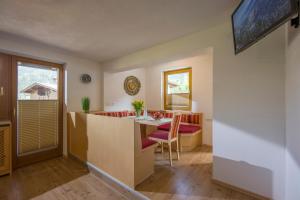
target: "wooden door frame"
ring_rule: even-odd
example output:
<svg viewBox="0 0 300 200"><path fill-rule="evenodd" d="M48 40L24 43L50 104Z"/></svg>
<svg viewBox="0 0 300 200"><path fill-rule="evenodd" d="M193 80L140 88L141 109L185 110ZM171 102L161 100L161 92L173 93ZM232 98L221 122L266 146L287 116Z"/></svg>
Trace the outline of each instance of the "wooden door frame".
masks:
<svg viewBox="0 0 300 200"><path fill-rule="evenodd" d="M62 156L63 152L63 116L64 94L64 66L61 64L38 60L30 58L18 56L12 56L12 113L12 164L14 169L31 164L37 162L57 157ZM18 76L18 72L17 70L18 66L18 62L30 63L38 65L41 65L46 68L56 68L59 70L58 91L59 89L58 96L59 103L58 114L58 119L59 123L58 132L58 148L27 155L22 157L18 158L17 151L17 118L16 120L17 114L17 102L18 98L17 96Z"/></svg>

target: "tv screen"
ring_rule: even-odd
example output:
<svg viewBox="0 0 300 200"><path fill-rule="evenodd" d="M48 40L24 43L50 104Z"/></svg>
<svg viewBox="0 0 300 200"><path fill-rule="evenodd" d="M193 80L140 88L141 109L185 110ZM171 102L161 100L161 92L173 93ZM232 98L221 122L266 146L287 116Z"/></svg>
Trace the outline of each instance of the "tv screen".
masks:
<svg viewBox="0 0 300 200"><path fill-rule="evenodd" d="M234 38L235 52L237 54L249 47L265 36L269 33L277 28L291 18L295 14L297 10L296 5L296 0L243 0L235 11L232 15L232 22Z"/></svg>

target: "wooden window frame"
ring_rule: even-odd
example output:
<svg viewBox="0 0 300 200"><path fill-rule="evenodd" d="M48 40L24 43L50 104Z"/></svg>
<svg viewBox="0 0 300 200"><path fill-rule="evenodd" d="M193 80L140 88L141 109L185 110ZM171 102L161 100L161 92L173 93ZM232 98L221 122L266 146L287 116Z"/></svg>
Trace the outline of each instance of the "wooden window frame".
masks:
<svg viewBox="0 0 300 200"><path fill-rule="evenodd" d="M176 110L191 111L192 109L192 69L191 67L187 67L187 68L173 70L167 71L164 72L164 110ZM189 106L178 109L174 109L173 106L171 106L167 105L167 101L168 87L168 82L167 84L168 78L167 80L168 75L179 74L181 73L188 73L189 75L189 88L190 92L189 99Z"/></svg>

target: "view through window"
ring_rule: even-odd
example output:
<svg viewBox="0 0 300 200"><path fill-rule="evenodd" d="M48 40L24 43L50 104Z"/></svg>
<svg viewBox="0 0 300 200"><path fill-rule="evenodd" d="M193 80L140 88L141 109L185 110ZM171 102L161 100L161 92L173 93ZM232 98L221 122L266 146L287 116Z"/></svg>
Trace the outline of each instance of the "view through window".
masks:
<svg viewBox="0 0 300 200"><path fill-rule="evenodd" d="M192 69L190 68L184 68L186 69L181 69L177 70L169 71L164 72L164 108L167 110L191 110L191 102L192 92L191 87Z"/></svg>
<svg viewBox="0 0 300 200"><path fill-rule="evenodd" d="M21 64L18 67L18 99L21 100L57 100L57 92L58 86L57 88L58 82L57 84L58 76L58 69L54 68L52 69L44 68L40 68L36 66L26 66L26 64L19 63Z"/></svg>

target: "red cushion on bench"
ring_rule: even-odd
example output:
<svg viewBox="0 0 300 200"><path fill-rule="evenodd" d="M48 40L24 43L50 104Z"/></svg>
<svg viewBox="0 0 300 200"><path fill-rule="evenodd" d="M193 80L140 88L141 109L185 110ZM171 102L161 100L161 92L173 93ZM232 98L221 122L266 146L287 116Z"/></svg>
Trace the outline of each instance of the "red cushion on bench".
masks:
<svg viewBox="0 0 300 200"><path fill-rule="evenodd" d="M180 124L179 131L179 133L183 134L187 134L196 132L200 130L201 128L200 126L194 125L184 124ZM169 124L165 124L158 127L159 130L169 131L170 129L171 123L167 123Z"/></svg>
<svg viewBox="0 0 300 200"><path fill-rule="evenodd" d="M192 125L186 125L182 124L181 126L180 124L179 133L182 134L189 134L194 133L202 129L201 128L200 126Z"/></svg>
<svg viewBox="0 0 300 200"><path fill-rule="evenodd" d="M156 143L156 142L147 138L143 138L142 141L142 149L144 149Z"/></svg>

